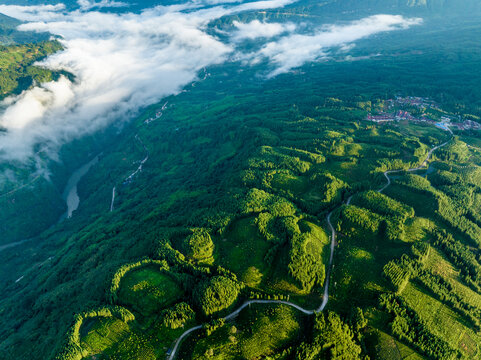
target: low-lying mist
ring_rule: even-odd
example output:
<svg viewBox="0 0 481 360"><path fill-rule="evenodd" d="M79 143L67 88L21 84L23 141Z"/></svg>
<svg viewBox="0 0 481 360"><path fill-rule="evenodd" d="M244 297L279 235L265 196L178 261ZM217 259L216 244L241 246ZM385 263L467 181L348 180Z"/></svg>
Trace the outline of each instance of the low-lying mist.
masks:
<svg viewBox="0 0 481 360"><path fill-rule="evenodd" d="M112 13L95 11L98 6L122 6L121 2L79 2L81 9L68 12L64 5L28 6L14 6L0 5L0 12L27 22L18 28L27 31L49 32L60 37L64 50L52 55L39 64L50 69L67 71L75 76L74 81L64 77L52 82L37 85L19 95L7 98L1 103L0 126L6 130L0 133L0 161L26 161L35 157L35 145L42 144L43 151L53 157L62 144L96 131L114 123L125 122L135 116L140 108L159 101L163 97L178 93L183 87L196 79L198 73L202 68L230 60L244 59L246 66L264 60L269 63L269 76L275 76L312 61L327 57L331 48L346 47L358 40L382 32L405 29L422 21L391 15L378 15L345 24L313 27L306 33L305 25L300 34L298 25L291 23L268 23L257 20L248 23L234 22L228 35L221 40L207 31L208 25L213 20L243 11L278 8L289 5L293 0L271 0L237 3L227 0L224 4L212 0L205 2L188 2L180 5L160 6L137 13ZM254 53L241 54L238 45L244 41L261 41L260 50Z"/></svg>

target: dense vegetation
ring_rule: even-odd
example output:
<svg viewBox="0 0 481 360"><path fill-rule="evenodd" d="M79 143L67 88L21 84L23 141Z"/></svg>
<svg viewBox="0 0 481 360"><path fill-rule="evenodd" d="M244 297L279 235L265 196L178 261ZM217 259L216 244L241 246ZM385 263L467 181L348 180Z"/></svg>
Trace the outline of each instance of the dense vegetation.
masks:
<svg viewBox="0 0 481 360"><path fill-rule="evenodd" d="M361 348L354 339L354 335L349 325L344 323L336 313L329 312L324 314L320 314L316 317L313 330L312 329L313 340L306 343L301 343L296 352L295 359L301 360L302 359L310 360L317 359L347 359L352 360L361 359ZM359 326L358 331L362 329L362 325Z"/></svg>
<svg viewBox="0 0 481 360"><path fill-rule="evenodd" d="M336 61L305 66L310 75L289 74L267 81L258 77L259 66L248 70L235 63L209 69L212 76L172 98L159 120L145 124L160 105L150 106L105 148L100 159L79 185L81 205L73 218L57 224L32 242L0 251L0 289L4 295L0 301L0 357L8 359L40 358L154 359L164 357L182 333L193 326L203 325L184 340L177 357L185 359L421 359L480 358L481 338L479 331L481 311L481 216L481 152L469 146L480 147L479 132L457 132L450 144L435 153L429 170L391 174L392 185L379 194L386 181L384 170L417 167L425 158L429 149L450 139L452 135L430 125L405 122L379 125L364 120L369 110L382 107L386 99L399 94L433 96L450 115L461 114L481 115L479 96L478 48L471 50L459 40L452 48L433 51L431 38L445 36L445 30L434 27L432 37L414 32L408 40L395 36L376 39L370 44L394 55L357 62ZM288 305L256 303L243 309L234 319L222 319L250 298L290 301L309 309L319 307L328 270L330 229L325 219L329 213L338 236L327 311L307 316ZM143 169L129 184L123 182L148 149L149 157ZM451 38L470 39L480 25L450 33ZM464 59L458 67L437 61L453 55ZM425 54L399 54L399 48L425 49ZM15 213L17 195L8 198L10 214ZM109 212L113 186L117 189L114 211ZM73 152L63 151L63 160L75 159ZM55 169L53 186L62 189ZM13 230L27 220L19 215L19 223L11 225ZM357 51L362 55L366 45L361 43ZM452 85L466 79L465 86Z"/></svg>
<svg viewBox="0 0 481 360"><path fill-rule="evenodd" d="M22 45L18 45L0 46L0 98L12 93L18 93L27 88L34 82L40 83L44 82L48 82L53 79L54 75L51 71L31 64L61 49L60 43L53 41L46 41L41 43Z"/></svg>

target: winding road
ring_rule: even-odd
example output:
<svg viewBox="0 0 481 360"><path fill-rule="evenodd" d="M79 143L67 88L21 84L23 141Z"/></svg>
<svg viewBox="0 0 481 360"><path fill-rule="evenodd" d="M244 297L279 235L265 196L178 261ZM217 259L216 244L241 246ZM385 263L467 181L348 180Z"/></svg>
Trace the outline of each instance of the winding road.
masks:
<svg viewBox="0 0 481 360"><path fill-rule="evenodd" d="M238 316L241 311L252 304L281 304L289 306L307 315L312 315L323 311L328 303L329 295L329 287L333 261L334 252L337 234L334 227L331 222L331 216L337 208L328 213L326 220L331 231L330 254L327 273L326 276L322 301L320 305L317 309L309 310L289 301L279 300L250 300L245 302L241 306L222 319L226 321L230 320ZM386 171L383 173L387 180L387 182L382 188L376 191L381 193L391 184L391 180L389 174L406 171L411 172L420 170L426 167L434 151L447 145L453 138L452 136L450 139L443 143L434 147L429 151L425 160L418 167L405 170L403 169ZM203 328L204 325L199 325L185 331L176 341L175 344L167 358L167 360L174 360L181 342L193 332ZM353 196L351 194L344 204L349 205L351 202Z"/></svg>
<svg viewBox="0 0 481 360"><path fill-rule="evenodd" d="M26 239L24 240L15 242L6 244L0 246L0 252L9 248L15 247L32 240L33 239Z"/></svg>
<svg viewBox="0 0 481 360"><path fill-rule="evenodd" d="M141 160L139 165L136 170L123 180L123 183L131 183L138 172L142 171L143 166L145 163L149 158L149 152L147 148L140 138L137 133L137 135L135 135L135 139L139 141L139 142L142 146L146 154L146 156ZM112 194L110 208L110 212L113 212L115 203L116 191L116 187L115 185L112 189ZM162 109L166 106L167 103L166 103Z"/></svg>
<svg viewBox="0 0 481 360"><path fill-rule="evenodd" d="M114 209L114 205L116 192L116 187L114 186L112 190L112 195L111 202L110 211L111 213Z"/></svg>
<svg viewBox="0 0 481 360"><path fill-rule="evenodd" d="M143 147L146 154L146 155L143 160L142 159L137 169L130 175L124 180L124 182L127 181L132 181L132 180L138 172L142 171L142 168L144 164L149 158L149 153L147 148L138 135L135 135L135 137Z"/></svg>
<svg viewBox="0 0 481 360"><path fill-rule="evenodd" d="M383 174L387 180L387 183L382 188L377 191L381 194L385 189L391 185L391 180L389 176L389 174L402 172L404 171L408 172L412 172L424 169L426 167L427 167L429 161L434 151L448 144L453 138L451 137L450 139L443 143L432 148L431 149L428 153L426 158L421 164L421 165L415 168L412 168L404 170L405 169L391 170L385 171Z"/></svg>
<svg viewBox="0 0 481 360"><path fill-rule="evenodd" d="M0 195L0 198L5 197L11 195L20 190L31 185L41 177L41 175L38 175L33 178L33 179L26 183L8 192L4 193Z"/></svg>

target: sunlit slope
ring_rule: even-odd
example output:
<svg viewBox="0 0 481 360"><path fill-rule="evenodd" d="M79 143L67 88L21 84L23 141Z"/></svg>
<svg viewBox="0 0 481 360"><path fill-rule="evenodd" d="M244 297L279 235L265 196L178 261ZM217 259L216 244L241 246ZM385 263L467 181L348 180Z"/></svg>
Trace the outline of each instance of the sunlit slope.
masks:
<svg viewBox="0 0 481 360"><path fill-rule="evenodd" d="M406 169L422 164L430 147L446 142L451 135L431 125L408 123L378 125L365 121L367 113L381 110L386 99L401 93L435 97L451 117L461 111L480 115L477 102L462 100L476 95L476 62L467 61L455 67L457 79L446 70L447 63L434 63L439 54L401 54L358 62L331 62L304 67L310 75L290 74L268 81L255 76L257 68L240 71L236 64L209 70L213 76L189 86L179 96L171 97L160 118L150 121L166 102L153 105L121 133L79 185L82 205L74 217L42 234L38 242L2 251L0 315L5 326L0 329L0 357L15 359L48 358L59 354L65 358L95 358L145 359L165 357L178 337L192 326L207 325L187 337L177 356L187 359L217 358L222 359L273 357L279 359L301 359L337 355L355 359L368 355L371 359L475 358L480 354L476 320L480 310L479 216L479 151L475 149L478 132L459 133L453 143L434 154L432 173L396 174L382 196L375 191L386 185L386 169ZM249 299L290 301L311 310L320 304L326 271L329 238L326 216L333 209L332 221L338 233L328 310L313 319L290 307L266 303L245 308L233 322L218 321ZM464 87L443 86L465 78ZM468 51L463 54L473 61L477 55ZM148 154L142 169L130 178ZM355 194L349 205L342 203Z"/></svg>
<svg viewBox="0 0 481 360"><path fill-rule="evenodd" d="M316 346L300 338L294 330L304 325L294 310L289 310L290 315L257 306L259 313L254 321L243 314L233 322L215 321L211 317L224 316L248 299L288 299L310 307L320 295L298 292L305 285L289 273L294 235L287 234L287 242L279 239L281 224L296 224L293 210L302 204L303 195L291 196L290 191L299 191L302 187L266 181L273 172L283 173L287 170L299 177L320 172L324 174L348 164L351 169L372 164L371 180L367 183L364 177L347 179L342 192L336 197L337 183L329 175L322 194L334 194L318 208L307 207L302 211L321 220L331 206L338 204L350 194L355 192L350 204L339 208L334 215L339 234L330 307L349 319L351 329L371 357L380 359L399 358L472 358L478 355L477 319L480 309L476 299L480 291L476 272L459 278L449 275L464 268L464 264L450 265L438 256L456 256L449 244L457 244L472 268L479 268L474 249L464 246L465 242L474 246L476 239L436 211L422 218L417 215L428 210L415 201L421 190L454 205L457 199L440 188L438 177L451 166L457 172L453 158L461 145L449 146L437 154L434 169L426 179L413 183L420 175L399 175L384 195L368 189L379 189L384 183L383 168L412 167L426 156L426 146L413 140L413 133L428 134L434 146L450 136L432 127L413 125L374 127L365 122L342 121L341 112L347 117L360 106L338 100L332 105L323 107L322 113L338 109L336 118L289 116L282 120L263 122L264 145L250 156L241 168L226 179L229 191L251 189L247 193L237 192L234 198L212 211L205 208L187 223L201 223L211 233L214 250L196 260L186 246L192 244L192 231L166 219L173 227L163 225L162 240L156 242L160 249L153 257L163 258L165 262L127 265L112 278L120 287L112 303L128 308L136 317L123 325L115 318L106 323L103 316L97 317L93 329L83 324L80 330L80 347L92 355L146 358L165 355L182 332L177 324L184 324L184 330L205 322L204 328L187 338L178 356L185 359L234 358L240 354L247 358L270 354L284 354L287 358L317 351ZM323 144L318 141L325 127L345 139L343 144L357 144L357 155L344 156L327 141ZM173 272L180 265L188 273L168 275L183 278L185 295L167 277L160 283L156 268L165 273ZM296 134L298 148L290 147L288 156L265 148L292 138ZM310 231L313 237L322 237L319 226L297 221L301 233ZM177 189L175 200L190 203L194 198L200 205L205 192L181 196ZM214 254L214 264L223 264L223 284L220 288L219 269L202 263ZM278 287L270 279L270 265L277 275L285 273L284 286ZM141 301L130 302L126 290L146 292ZM380 151L388 143L401 150L395 160L390 153ZM222 289L224 303L218 303L205 294ZM285 331L275 333L261 342L261 336L271 332L270 326L281 326ZM481 159L473 149L470 168L476 169ZM446 230L460 235L456 242L443 235ZM319 167L314 166L315 153L324 155ZM394 189L401 186L407 187L400 199ZM471 170L464 179L471 184L475 172ZM167 325L173 310L178 323ZM159 316L147 316L157 304ZM169 212L183 208L169 202ZM274 252L276 260L271 265L268 252ZM419 187L422 182L431 183L432 189ZM211 249L209 242L201 241L203 249ZM131 206L129 202L120 202L119 209ZM371 146L366 145L366 133L371 137ZM282 128L265 126L282 122ZM354 312L357 307L363 308L360 317ZM241 206L237 212L231 212L236 203ZM178 296L176 306L168 305ZM245 330L245 320L253 330ZM447 273L439 275L439 269L446 269ZM172 117L179 113L172 108ZM316 254L311 247L308 254Z"/></svg>

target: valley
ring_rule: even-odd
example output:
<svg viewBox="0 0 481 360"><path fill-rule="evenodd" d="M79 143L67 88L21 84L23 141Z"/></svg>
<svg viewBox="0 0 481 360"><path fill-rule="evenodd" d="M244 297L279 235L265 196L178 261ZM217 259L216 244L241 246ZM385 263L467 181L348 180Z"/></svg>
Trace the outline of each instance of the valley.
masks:
<svg viewBox="0 0 481 360"><path fill-rule="evenodd" d="M477 20L452 8L455 2L340 1L302 2L264 9L253 8L216 17L202 25L192 23L189 37L202 31L233 50L231 57L199 67L194 79L167 95L157 98L154 93L135 110L119 102L108 116L125 106L125 114L101 129L54 147L34 146L34 157L28 162L8 159L0 163L0 292L0 359L256 360L375 359L386 360L481 359L481 133L480 46L474 39L481 31ZM35 62L62 50L56 41L6 45L2 54L16 83L4 89L6 98L32 89L35 83L67 75L76 87L83 77L38 68ZM322 55L278 73L284 53L261 57L290 37L288 55L294 58L296 46L326 40L318 32L325 31L330 37L384 21L401 21L398 31L375 32L372 36L321 48ZM125 16L123 7L77 10L77 14L118 21L119 27L147 32L146 43L158 35L134 21L158 19L137 13ZM189 21L220 10L210 3L199 11L196 6L170 14ZM121 86L159 73L157 68L147 73L137 61L138 75L121 74ZM397 17L375 17L385 10L414 17L404 23ZM157 84L149 78L143 94L132 93L128 100L147 93ZM141 58L127 49L120 54L133 62ZM92 107L111 101L96 93ZM202 46L194 42L182 50L188 55ZM240 33L244 25L258 26L253 33ZM314 32L303 22L325 24ZM68 2L63 14L83 5ZM168 69L157 82L170 81ZM152 50L168 48L159 41ZM13 133L7 125L0 133Z"/></svg>

